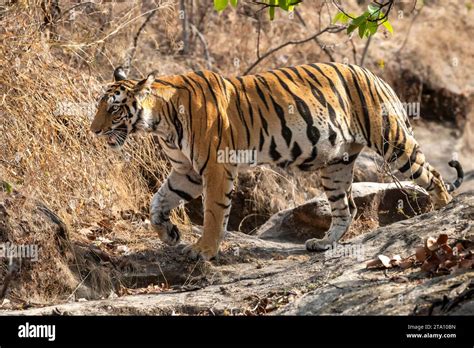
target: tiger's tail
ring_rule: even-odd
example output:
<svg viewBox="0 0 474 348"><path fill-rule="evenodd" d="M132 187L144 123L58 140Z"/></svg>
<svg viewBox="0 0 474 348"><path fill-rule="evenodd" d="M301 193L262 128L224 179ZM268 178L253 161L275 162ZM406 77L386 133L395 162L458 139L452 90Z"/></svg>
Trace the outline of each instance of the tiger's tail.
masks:
<svg viewBox="0 0 474 348"><path fill-rule="evenodd" d="M457 177L452 183L445 183L439 172L431 165L427 162L425 157L412 133L405 124L399 124L402 122L396 117L391 117L392 130L384 132L383 146L374 149L390 164L406 177L425 189L429 193L433 200L436 208L441 207L453 200L450 194L459 188L463 182L464 174L461 164L456 159L449 162L450 166L456 169L457 173Z"/></svg>

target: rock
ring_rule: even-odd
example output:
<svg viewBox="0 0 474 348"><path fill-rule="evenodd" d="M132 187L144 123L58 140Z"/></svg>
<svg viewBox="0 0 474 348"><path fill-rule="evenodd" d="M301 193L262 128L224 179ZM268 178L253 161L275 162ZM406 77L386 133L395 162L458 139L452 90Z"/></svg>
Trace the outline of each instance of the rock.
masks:
<svg viewBox="0 0 474 348"><path fill-rule="evenodd" d="M384 174L381 169L383 164L383 160L381 156L370 150L364 150L358 157L355 163L353 182L382 182L387 181L388 176Z"/></svg>
<svg viewBox="0 0 474 348"><path fill-rule="evenodd" d="M361 182L353 184L353 197L358 210L356 217L358 233L367 231L367 225L372 229L378 226L382 226L427 212L431 209L430 198L423 189L411 183L411 182L400 182L402 189L394 183L379 183ZM274 240L296 242L303 242L311 238L322 238L331 224L331 214L329 204L325 196L319 196L293 209L287 209L272 216L256 233L260 238Z"/></svg>
<svg viewBox="0 0 474 348"><path fill-rule="evenodd" d="M471 315L474 308L474 300L468 296L463 299L454 289L472 288L472 278L474 274L472 269L460 270L441 276L431 277L417 267L401 270L366 270L366 261L375 258L381 254L393 256L398 254L405 258L429 237L436 237L442 233L453 239L462 239L470 229L470 218L474 213L474 200L472 191L458 197L445 208L379 229L351 240L351 245L358 245L363 248L364 262L356 262L350 257L339 257L324 261L329 277L327 285L310 292L275 313L287 315L323 315L328 314L361 315L387 314L394 315L427 315L431 314L444 315ZM457 300L461 300L461 305L455 305ZM441 304L451 303L452 307Z"/></svg>
<svg viewBox="0 0 474 348"><path fill-rule="evenodd" d="M329 205L324 196L320 196L309 201L304 204L292 209L288 209L280 212L274 215L263 225L257 230L256 235L263 239L296 242L303 242L311 238L322 238L330 226L331 222L331 213Z"/></svg>
<svg viewBox="0 0 474 348"><path fill-rule="evenodd" d="M398 183L353 183L353 197L358 210L356 217L364 220L371 219L378 222L378 226L383 226L421 214L425 213L431 210L430 198L425 190L409 181L402 181Z"/></svg>

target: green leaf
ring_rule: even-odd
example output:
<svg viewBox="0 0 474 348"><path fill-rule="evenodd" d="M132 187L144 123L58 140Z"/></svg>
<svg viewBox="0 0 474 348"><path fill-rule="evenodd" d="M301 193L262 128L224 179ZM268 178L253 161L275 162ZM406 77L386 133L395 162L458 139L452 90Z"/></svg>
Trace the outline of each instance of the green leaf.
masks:
<svg viewBox="0 0 474 348"><path fill-rule="evenodd" d="M273 20L275 16L275 5L277 5L277 0L269 0L269 6L270 4L269 11L270 20Z"/></svg>
<svg viewBox="0 0 474 348"><path fill-rule="evenodd" d="M368 22L366 21L362 23L361 23L358 28L359 28L358 33L359 33L359 37L362 38L364 37L366 31L367 25Z"/></svg>
<svg viewBox="0 0 474 348"><path fill-rule="evenodd" d="M352 24L350 25L349 25L347 29L347 33L348 35L354 31L354 30L358 27Z"/></svg>
<svg viewBox="0 0 474 348"><path fill-rule="evenodd" d="M382 24L392 35L393 33L393 28L389 21L387 20L383 22Z"/></svg>
<svg viewBox="0 0 474 348"><path fill-rule="evenodd" d="M231 5L235 8L237 7L238 1L239 0L230 0Z"/></svg>
<svg viewBox="0 0 474 348"><path fill-rule="evenodd" d="M219 12L224 10L228 5L228 0L214 0L214 6L215 10Z"/></svg>
<svg viewBox="0 0 474 348"><path fill-rule="evenodd" d="M273 20L275 16L275 7L271 7L270 6L269 11L270 20Z"/></svg>
<svg viewBox="0 0 474 348"><path fill-rule="evenodd" d="M379 26L376 22L366 22L368 23L367 26L366 37L374 35L377 31Z"/></svg>
<svg viewBox="0 0 474 348"><path fill-rule="evenodd" d="M335 24L340 21L342 22L342 20L344 16L345 15L341 12L340 12L336 14L332 21L332 24Z"/></svg>
<svg viewBox="0 0 474 348"><path fill-rule="evenodd" d="M368 13L369 11L370 15L372 15L376 14L379 10L380 12L380 7L377 5L373 4L369 4L368 7Z"/></svg>
<svg viewBox="0 0 474 348"><path fill-rule="evenodd" d="M278 0L278 6L282 9L286 11L288 11L289 6L289 2L286 0Z"/></svg>
<svg viewBox="0 0 474 348"><path fill-rule="evenodd" d="M9 194L11 194L13 192L13 188L11 184L5 181L2 181L1 183L2 189L8 193Z"/></svg>
<svg viewBox="0 0 474 348"><path fill-rule="evenodd" d="M368 12L364 12L363 14L351 21L351 24L357 26L355 27L359 27L362 23L366 21L369 14Z"/></svg>

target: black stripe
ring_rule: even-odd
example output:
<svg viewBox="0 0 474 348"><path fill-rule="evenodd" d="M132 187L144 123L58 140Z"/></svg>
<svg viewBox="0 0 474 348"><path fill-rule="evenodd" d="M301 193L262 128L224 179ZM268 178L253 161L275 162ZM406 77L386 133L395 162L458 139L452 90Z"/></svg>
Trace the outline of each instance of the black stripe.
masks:
<svg viewBox="0 0 474 348"><path fill-rule="evenodd" d="M203 102L205 115L205 124L207 124L208 117L207 106L207 99L203 89L200 83L196 81L189 76L188 75L189 80L190 80L196 84L199 88L201 90Z"/></svg>
<svg viewBox="0 0 474 348"><path fill-rule="evenodd" d="M341 95L337 89L332 79L323 72L317 65L313 64L311 66L318 70L322 76L323 75L326 78L334 94L337 96L339 104L344 112L347 113L346 106L346 104Z"/></svg>
<svg viewBox="0 0 474 348"><path fill-rule="evenodd" d="M276 150L276 144L273 136L272 135L270 149L269 153L274 162L281 158L281 154Z"/></svg>
<svg viewBox="0 0 474 348"><path fill-rule="evenodd" d="M232 176L232 172L231 172L226 168L224 166L224 169L227 175L227 178L229 181L233 181L234 179L233 174Z"/></svg>
<svg viewBox="0 0 474 348"><path fill-rule="evenodd" d="M178 160L176 160L169 156L166 157L172 162L175 163L181 164L184 163Z"/></svg>
<svg viewBox="0 0 474 348"><path fill-rule="evenodd" d="M293 161L295 161L302 153L302 151L300 147L297 142L294 142L291 152Z"/></svg>
<svg viewBox="0 0 474 348"><path fill-rule="evenodd" d="M412 180L416 180L418 178L422 175L424 169L425 169L424 167L420 165L420 166L417 171L410 176L410 177Z"/></svg>
<svg viewBox="0 0 474 348"><path fill-rule="evenodd" d="M314 145L318 142L320 137L320 133L318 129L313 126L313 120L310 109L306 103L298 96L292 92L288 86L276 73L272 72L273 75L277 78L279 82L286 91L291 95L294 100L299 113L306 123L307 125L307 135L312 144ZM287 144L289 147L289 143L287 140ZM334 110L331 111L334 112Z"/></svg>
<svg viewBox="0 0 474 348"><path fill-rule="evenodd" d="M285 140L288 147L291 141L292 135L291 129L286 126L286 121L285 114L283 109L274 99L270 93L270 98L277 115L280 120L281 125L282 129L281 131L282 135Z"/></svg>
<svg viewBox="0 0 474 348"><path fill-rule="evenodd" d="M317 148L318 147L314 146L313 147L310 157L304 160L298 167L300 170L304 171L312 169L313 163L317 156Z"/></svg>
<svg viewBox="0 0 474 348"><path fill-rule="evenodd" d="M283 73L288 79L289 80L294 83L296 82L293 79L293 78L290 73L283 69L277 69L277 71L279 71Z"/></svg>
<svg viewBox="0 0 474 348"><path fill-rule="evenodd" d="M250 146L250 132L245 119L241 106L240 89L238 89L236 85L230 80L227 80L230 82L234 89L236 97L235 103L239 116L246 131L247 146Z"/></svg>
<svg viewBox="0 0 474 348"><path fill-rule="evenodd" d="M267 121L263 116L262 112L260 108L259 109L258 107L259 115L261 122L263 128L267 136L269 135L268 129L268 125Z"/></svg>
<svg viewBox="0 0 474 348"><path fill-rule="evenodd" d="M172 104L174 110L173 119L173 124L175 129L177 133L178 139L178 143L179 149L182 149L183 129L182 124L178 117L178 110L176 110L175 105L171 103L167 103L170 104Z"/></svg>
<svg viewBox="0 0 474 348"><path fill-rule="evenodd" d="M163 84L163 85L175 88L176 89L180 89L180 87L171 83L171 82L166 81L159 79L155 79L154 82L157 83Z"/></svg>
<svg viewBox="0 0 474 348"><path fill-rule="evenodd" d="M264 144L265 138L264 138L262 130L260 128L260 135L259 146L259 150L261 153Z"/></svg>
<svg viewBox="0 0 474 348"><path fill-rule="evenodd" d="M325 191L334 191L339 189L337 188L330 188L323 185L322 186Z"/></svg>
<svg viewBox="0 0 474 348"><path fill-rule="evenodd" d="M167 181L169 190L173 192L183 199L187 201L189 201L193 199L193 197L189 194L181 190L175 189L172 187L170 182L169 180Z"/></svg>
<svg viewBox="0 0 474 348"><path fill-rule="evenodd" d="M249 99L243 79L241 77L237 77L237 78L241 84L243 94L245 95L249 111L248 113L250 118L250 122L252 127L254 126L254 118L253 109Z"/></svg>
<svg viewBox="0 0 474 348"><path fill-rule="evenodd" d="M349 69L353 78L354 85L357 91L360 101L365 123L365 129L367 144L368 147L371 147L371 129L370 118L368 112L368 108L366 100L363 92L359 84L358 80L358 76L356 72L353 68L352 66L348 66Z"/></svg>
<svg viewBox="0 0 474 348"><path fill-rule="evenodd" d="M334 203L335 202L344 198L347 195L344 193L341 194L333 196L329 196L328 199L329 201Z"/></svg>
<svg viewBox="0 0 474 348"><path fill-rule="evenodd" d="M432 174L429 185L426 188L427 191L432 191L434 188L434 177Z"/></svg>
<svg viewBox="0 0 474 348"><path fill-rule="evenodd" d="M412 152L407 161L403 166L399 168L399 172L404 173L410 169L412 165L416 163L417 154L419 153L419 149L418 147L414 147Z"/></svg>
<svg viewBox="0 0 474 348"><path fill-rule="evenodd" d="M335 144L336 138L337 138L337 134L332 127L330 123L328 123L329 131L329 136L328 138L332 146L336 145Z"/></svg>
<svg viewBox="0 0 474 348"><path fill-rule="evenodd" d="M261 89L258 83L257 84L257 80L255 77L254 81L254 85L255 83L257 93L259 97L262 101L267 109L268 111L269 109L269 107L266 101L264 92Z"/></svg>
<svg viewBox="0 0 474 348"><path fill-rule="evenodd" d="M220 87L224 92L223 96L224 95L227 96L227 86L225 84L225 79L220 75L218 75L218 79L217 79L219 83Z"/></svg>
<svg viewBox="0 0 474 348"><path fill-rule="evenodd" d="M202 184L202 180L199 178L200 179L195 179L188 174L186 174L186 178L192 183L197 185L201 185Z"/></svg>
<svg viewBox="0 0 474 348"><path fill-rule="evenodd" d="M331 66L335 71L341 83L343 84L346 94L349 98L352 103L353 101L348 84L346 79L343 75L339 69L336 64L332 63L324 63L327 65Z"/></svg>
<svg viewBox="0 0 474 348"><path fill-rule="evenodd" d="M311 79L315 82L321 87L322 87L322 85L313 73L304 66L301 66L301 70L302 68L306 73L307 74L309 75Z"/></svg>
<svg viewBox="0 0 474 348"><path fill-rule="evenodd" d="M299 72L297 67L288 67L288 69L292 71L301 81L305 81L304 80L300 74L300 72Z"/></svg>
<svg viewBox="0 0 474 348"><path fill-rule="evenodd" d="M394 143L392 143L394 148L393 152L392 153L393 160L395 160L401 158L402 156L406 151L405 145L406 141L405 134L403 130L400 126L397 119L395 125L397 128L396 135L396 139Z"/></svg>
<svg viewBox="0 0 474 348"><path fill-rule="evenodd" d="M201 177L203 173L208 164L210 156L210 147L209 145L207 158L204 164L200 170L199 174Z"/></svg>
<svg viewBox="0 0 474 348"><path fill-rule="evenodd" d="M216 204L224 209L227 209L231 207L231 203L227 204L219 203L221 202L216 202Z"/></svg>

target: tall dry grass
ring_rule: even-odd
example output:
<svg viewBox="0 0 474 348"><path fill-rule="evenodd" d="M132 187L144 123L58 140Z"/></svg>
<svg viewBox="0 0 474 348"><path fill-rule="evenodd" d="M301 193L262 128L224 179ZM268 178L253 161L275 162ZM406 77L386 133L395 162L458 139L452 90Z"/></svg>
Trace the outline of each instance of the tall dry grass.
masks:
<svg viewBox="0 0 474 348"><path fill-rule="evenodd" d="M76 54L63 47L64 51L58 52L60 45L51 38L52 33L46 29L41 30L44 15L39 2L8 7L2 14L2 30L0 38L0 110L1 114L0 121L0 177L25 193L44 202L60 215L64 220L73 226L89 224L105 216L110 216L124 210L138 210L147 208L152 188L150 182L161 182L168 172L168 165L160 155L159 149L152 137L143 137L132 140L121 154L112 153L102 141L91 134L89 127L96 103L104 84L99 75L77 68L88 62L81 58L80 64L68 64L68 60Z"/></svg>

